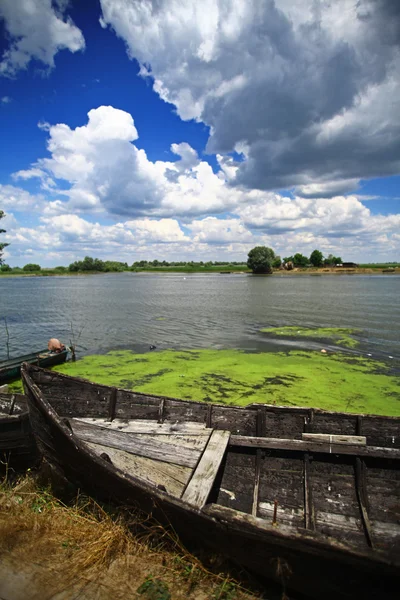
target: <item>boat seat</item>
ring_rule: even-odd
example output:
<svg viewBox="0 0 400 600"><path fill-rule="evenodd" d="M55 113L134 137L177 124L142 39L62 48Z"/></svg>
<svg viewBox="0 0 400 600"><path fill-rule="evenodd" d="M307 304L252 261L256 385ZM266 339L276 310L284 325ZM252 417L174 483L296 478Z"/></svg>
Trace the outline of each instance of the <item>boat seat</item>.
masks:
<svg viewBox="0 0 400 600"><path fill-rule="evenodd" d="M230 432L222 430L214 430L211 435L204 451L182 496L182 500L194 506L200 510L206 503L227 448L230 436Z"/></svg>

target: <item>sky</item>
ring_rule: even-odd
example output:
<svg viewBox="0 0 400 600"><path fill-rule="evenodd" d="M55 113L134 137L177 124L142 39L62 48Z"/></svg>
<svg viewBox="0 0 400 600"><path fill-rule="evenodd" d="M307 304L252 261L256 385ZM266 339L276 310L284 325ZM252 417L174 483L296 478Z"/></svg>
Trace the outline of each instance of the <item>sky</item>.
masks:
<svg viewBox="0 0 400 600"><path fill-rule="evenodd" d="M399 0L148 0L0 0L0 207L5 213L0 241L9 243L2 256L7 264L18 267L33 262L48 267L68 264L85 256L131 263L138 260L245 261L250 248L264 244L283 257L299 252L309 256L314 249L341 257L344 261L381 262L400 261L400 4Z"/></svg>

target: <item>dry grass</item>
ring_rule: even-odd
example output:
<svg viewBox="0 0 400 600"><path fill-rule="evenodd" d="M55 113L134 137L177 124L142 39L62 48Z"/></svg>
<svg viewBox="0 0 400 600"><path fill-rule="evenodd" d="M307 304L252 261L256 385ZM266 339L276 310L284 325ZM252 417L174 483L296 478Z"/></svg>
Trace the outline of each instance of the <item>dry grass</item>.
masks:
<svg viewBox="0 0 400 600"><path fill-rule="evenodd" d="M0 563L8 565L5 578L13 571L24 573L25 580L31 581L29 598L33 600L83 598L101 600L108 598L118 599L139 598L154 600L209 600L253 600L262 596L257 592L247 590L219 570L218 557L208 559L214 573L183 548L172 534L161 527L143 528L139 516L121 510L113 514L88 497L78 496L73 504L67 506L53 496L49 490L39 487L32 475L27 475L12 486L4 484L0 487ZM0 569L0 593L7 583Z"/></svg>

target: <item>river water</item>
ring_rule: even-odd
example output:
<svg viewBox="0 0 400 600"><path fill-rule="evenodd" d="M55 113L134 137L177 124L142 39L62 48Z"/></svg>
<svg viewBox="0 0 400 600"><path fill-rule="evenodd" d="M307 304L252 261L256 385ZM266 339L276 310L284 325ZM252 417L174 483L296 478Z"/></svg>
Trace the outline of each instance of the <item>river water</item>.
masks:
<svg viewBox="0 0 400 600"><path fill-rule="evenodd" d="M360 348L349 351L380 357L400 358L400 275L351 276L290 276L256 277L244 274L146 274L124 273L86 276L48 277L13 277L0 279L0 358L6 358L6 333L3 316L7 320L11 356L46 347L49 337L57 337L67 344L72 340L77 341L80 355L105 352L114 349L148 350L151 344L159 349L176 348L235 348L251 351L285 350L298 348L315 349L327 347L327 343L302 339L272 340L259 332L260 328L273 326L348 327L360 329Z"/></svg>

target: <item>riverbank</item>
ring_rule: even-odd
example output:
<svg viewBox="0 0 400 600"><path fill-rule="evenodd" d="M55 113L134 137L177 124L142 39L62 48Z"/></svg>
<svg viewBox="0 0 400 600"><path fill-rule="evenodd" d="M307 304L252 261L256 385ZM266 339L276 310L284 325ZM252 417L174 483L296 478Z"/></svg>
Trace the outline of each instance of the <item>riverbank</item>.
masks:
<svg viewBox="0 0 400 600"><path fill-rule="evenodd" d="M206 555L199 558L189 554L172 533L152 524L145 532L143 516L99 504L90 498L80 495L65 504L58 499L31 474L20 479L12 486L5 482L0 486L0 597L7 600L41 600L46 597L55 600L74 600L79 597L88 600L123 600L130 598L149 600L255 600L261 596L256 588L248 591L232 578L221 556ZM282 594L267 596L280 599Z"/></svg>
<svg viewBox="0 0 400 600"><path fill-rule="evenodd" d="M45 269L35 272L0 272L0 278L27 277L60 277L104 275L127 273L142 274L172 274L176 273L189 274L214 274L218 275L235 274L247 274L252 275L252 272L244 265L237 266L233 265L225 265L213 267L165 267L143 268L129 268L125 270L115 271L83 271L77 272L63 271L59 271L52 269ZM400 267L366 266L355 268L327 267L319 268L295 268L289 271L282 269L274 269L272 275L276 276L323 275L400 275ZM260 274L255 277L265 277L266 275Z"/></svg>

